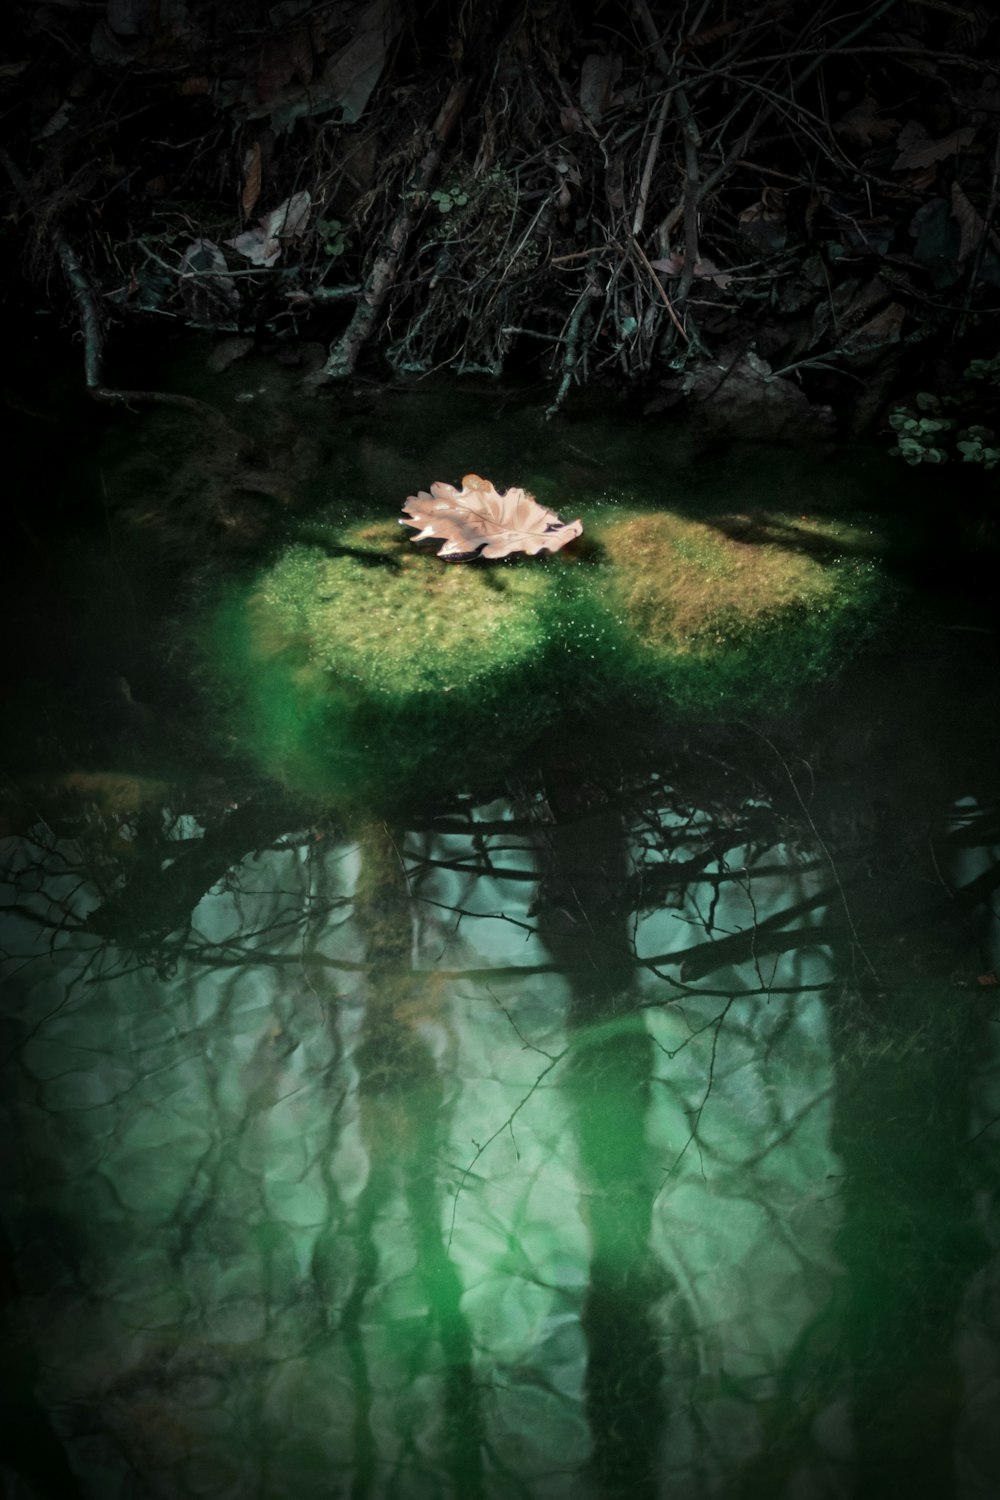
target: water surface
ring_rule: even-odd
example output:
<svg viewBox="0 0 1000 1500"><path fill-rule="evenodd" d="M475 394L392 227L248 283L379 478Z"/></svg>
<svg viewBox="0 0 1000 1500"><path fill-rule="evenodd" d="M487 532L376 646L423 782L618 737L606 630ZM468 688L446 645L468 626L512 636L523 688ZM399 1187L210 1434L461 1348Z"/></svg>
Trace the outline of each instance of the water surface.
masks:
<svg viewBox="0 0 1000 1500"><path fill-rule="evenodd" d="M434 780L343 799L266 765L222 692L206 692L191 634L215 596L299 541L303 524L346 516L471 469L568 497L568 519L602 500L698 508L792 508L874 526L888 471L862 454L827 461L759 450L710 453L689 434L663 437L591 414L548 428L513 400L384 396L301 412L273 375L236 368L221 391L242 442L229 456L191 433L164 470L177 419L159 412L112 431L79 472L102 504L38 538L37 573L23 588L28 633L5 801L4 1255L8 1282L8 1474L12 1494L99 1497L524 1497L987 1497L1000 1484L997 987L998 789L994 628L985 599L903 579L896 611L838 673L775 710L731 696L720 709L561 709L492 760L444 734Z"/></svg>

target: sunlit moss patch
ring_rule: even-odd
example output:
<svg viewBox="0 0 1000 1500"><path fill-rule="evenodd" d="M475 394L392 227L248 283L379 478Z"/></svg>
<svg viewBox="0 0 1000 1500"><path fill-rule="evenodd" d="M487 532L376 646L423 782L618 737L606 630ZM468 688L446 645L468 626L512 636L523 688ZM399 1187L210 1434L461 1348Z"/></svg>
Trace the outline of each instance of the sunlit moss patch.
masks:
<svg viewBox="0 0 1000 1500"><path fill-rule="evenodd" d="M792 517L775 513L723 514L696 519L671 513L623 511L592 528L604 556L600 589L605 605L630 635L635 650L631 666L647 674L676 701L705 708L785 707L804 682L830 673L869 633L886 587L877 562L879 539L864 528L826 518Z"/></svg>
<svg viewBox="0 0 1000 1500"><path fill-rule="evenodd" d="M455 784L456 778L472 783L500 756L519 746L552 715L551 703L536 682L548 635L543 605L548 580L544 567L450 565L413 546L393 520L324 533L291 547L252 586L235 589L214 616L212 635L243 735L269 771L299 788L340 801Z"/></svg>
<svg viewBox="0 0 1000 1500"><path fill-rule="evenodd" d="M781 710L804 682L830 673L869 630L880 592L876 540L866 531L839 523L767 514L693 517L610 505L595 512L581 542L550 558L449 564L414 546L393 520L311 530L254 579L234 588L213 615L209 652L235 736L268 771L297 788L340 802L472 785L504 765L562 711L629 702L643 713L681 707L737 713L762 706Z"/></svg>
<svg viewBox="0 0 1000 1500"><path fill-rule="evenodd" d="M315 546L294 546L279 560L251 599L250 623L260 652L269 653L297 640L308 640L311 667L360 684L367 693L404 694L477 690L491 674L505 670L538 649L545 631L539 612L545 591L545 572L530 568L444 565L428 552L415 549L397 524L375 523L341 533L326 554Z"/></svg>

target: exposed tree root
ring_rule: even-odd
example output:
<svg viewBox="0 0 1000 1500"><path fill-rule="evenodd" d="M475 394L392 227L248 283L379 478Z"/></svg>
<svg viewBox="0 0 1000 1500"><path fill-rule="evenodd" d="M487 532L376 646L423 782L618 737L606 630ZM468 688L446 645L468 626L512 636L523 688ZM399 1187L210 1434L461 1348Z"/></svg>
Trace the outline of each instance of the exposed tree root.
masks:
<svg viewBox="0 0 1000 1500"><path fill-rule="evenodd" d="M353 374L361 350L375 328L377 319L394 284L413 229L416 216L439 173L442 152L457 123L469 92L469 80L461 79L453 85L429 132L429 145L403 195L401 205L379 250L361 293L351 322L331 351L316 380L341 379Z"/></svg>

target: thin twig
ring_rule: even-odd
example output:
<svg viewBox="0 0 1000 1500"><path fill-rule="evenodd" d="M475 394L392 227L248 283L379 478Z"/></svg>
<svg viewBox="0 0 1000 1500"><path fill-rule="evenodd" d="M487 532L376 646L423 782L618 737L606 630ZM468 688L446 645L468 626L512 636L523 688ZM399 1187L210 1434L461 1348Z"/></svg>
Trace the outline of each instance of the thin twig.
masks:
<svg viewBox="0 0 1000 1500"><path fill-rule="evenodd" d="M637 254L658 290L674 325L686 343L690 341L689 336L679 318L667 293L648 258L634 237L630 243L630 248Z"/></svg>
<svg viewBox="0 0 1000 1500"><path fill-rule="evenodd" d="M673 89L668 89L663 96L640 181L632 227L632 235L635 239L641 232L643 227L654 167L658 154L664 127L673 94Z"/></svg>
<svg viewBox="0 0 1000 1500"><path fill-rule="evenodd" d="M984 256L989 246L992 224L998 202L998 178L1000 178L1000 129L997 129L995 142L993 166L988 200L982 222L982 228L970 274L962 311L956 325L955 338L961 337L965 329Z"/></svg>
<svg viewBox="0 0 1000 1500"><path fill-rule="evenodd" d="M563 375L554 400L545 413L545 419L549 420L558 413L564 401L576 372L579 357L578 348L581 325L586 310L597 291L593 264L587 267L586 283L579 296L566 326L565 337L565 351L563 363Z"/></svg>

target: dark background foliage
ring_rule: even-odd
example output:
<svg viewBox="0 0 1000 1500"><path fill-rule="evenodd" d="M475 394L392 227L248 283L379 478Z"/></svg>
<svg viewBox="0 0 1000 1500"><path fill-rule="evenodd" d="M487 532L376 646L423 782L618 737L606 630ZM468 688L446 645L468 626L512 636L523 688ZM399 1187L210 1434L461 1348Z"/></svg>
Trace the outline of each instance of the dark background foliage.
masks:
<svg viewBox="0 0 1000 1500"><path fill-rule="evenodd" d="M315 386L355 373L486 372L544 376L558 404L576 384L629 389L652 411L720 392L730 404L780 390L775 431L806 401L831 404L854 431L884 418L888 400L923 388L951 391L972 357L993 354L1000 289L1000 236L995 228L1000 160L1000 23L986 4L892 3L657 4L552 0L405 5L402 0L18 0L10 8L0 69L2 241L8 309L48 307L85 334L88 386L101 394L104 358L126 332L195 324L232 335L221 360L257 346L301 362Z"/></svg>

